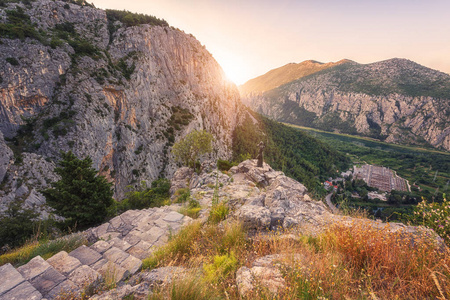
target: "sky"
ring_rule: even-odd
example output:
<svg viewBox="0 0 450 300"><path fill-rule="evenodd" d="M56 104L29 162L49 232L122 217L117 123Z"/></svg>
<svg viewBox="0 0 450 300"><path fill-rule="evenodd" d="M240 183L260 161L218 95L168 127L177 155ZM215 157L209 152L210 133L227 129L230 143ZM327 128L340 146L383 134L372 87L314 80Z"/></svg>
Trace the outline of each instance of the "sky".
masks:
<svg viewBox="0 0 450 300"><path fill-rule="evenodd" d="M90 0L96 7L125 10L153 15L166 20L172 26L194 35L209 51L222 67L230 80L239 85L272 69L291 63L298 63L310 59L322 62L338 61L345 58L361 63L370 63L396 57L409 59L428 67L450 74L450 0Z"/></svg>

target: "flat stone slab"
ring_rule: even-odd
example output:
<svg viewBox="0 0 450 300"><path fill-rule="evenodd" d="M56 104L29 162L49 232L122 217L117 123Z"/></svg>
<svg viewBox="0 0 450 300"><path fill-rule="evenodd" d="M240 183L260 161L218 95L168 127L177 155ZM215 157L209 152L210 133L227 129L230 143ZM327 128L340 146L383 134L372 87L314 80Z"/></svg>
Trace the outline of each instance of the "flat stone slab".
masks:
<svg viewBox="0 0 450 300"><path fill-rule="evenodd" d="M108 242L114 247L116 247L124 251L128 250L131 246L129 243L123 240L118 238L115 238Z"/></svg>
<svg viewBox="0 0 450 300"><path fill-rule="evenodd" d="M58 271L65 276L68 276L71 272L83 264L76 258L72 256L68 255L68 253L64 251L61 251L47 260L48 263Z"/></svg>
<svg viewBox="0 0 450 300"><path fill-rule="evenodd" d="M0 299L9 300L40 300L43 298L41 293L27 281L24 281L24 282L14 288L6 293L6 294L0 296Z"/></svg>
<svg viewBox="0 0 450 300"><path fill-rule="evenodd" d="M130 210L126 212L124 212L121 216L122 220L127 224L130 225L134 225L133 222L143 217L145 213L140 211L134 210Z"/></svg>
<svg viewBox="0 0 450 300"><path fill-rule="evenodd" d="M69 255L76 258L84 265L89 265L93 264L102 258L102 255L88 247L84 245L83 245L78 248L72 251Z"/></svg>
<svg viewBox="0 0 450 300"><path fill-rule="evenodd" d="M99 272L99 271L104 265L108 263L108 260L104 258L100 260L94 264L90 266L94 270Z"/></svg>
<svg viewBox="0 0 450 300"><path fill-rule="evenodd" d="M103 224L92 230L92 231L95 235L97 238L103 235L108 232L108 230L110 225L109 223L105 223Z"/></svg>
<svg viewBox="0 0 450 300"><path fill-rule="evenodd" d="M35 257L26 264L16 269L22 274L22 275L26 280L30 280L41 274L51 267L49 263L45 261L42 257L38 256L36 257Z"/></svg>
<svg viewBox="0 0 450 300"><path fill-rule="evenodd" d="M114 238L119 237L123 236L122 235L121 233L117 232L113 231L115 232L108 232L100 236L99 235L99 239L101 239L105 241L109 241Z"/></svg>
<svg viewBox="0 0 450 300"><path fill-rule="evenodd" d="M117 216L110 220L109 222L113 228L117 230L120 226L125 225L125 223L122 219L120 215L118 216Z"/></svg>
<svg viewBox="0 0 450 300"><path fill-rule="evenodd" d="M141 239L133 234L129 233L131 234L128 234L122 239L127 242L132 246L136 245L137 244L141 241Z"/></svg>
<svg viewBox="0 0 450 300"><path fill-rule="evenodd" d="M98 272L102 275L106 282L111 282L113 281L117 283L129 277L130 276L130 272L125 268L109 261L100 268Z"/></svg>
<svg viewBox="0 0 450 300"><path fill-rule="evenodd" d="M183 218L185 216L177 212L173 211L172 211L169 213L164 217L163 218L164 221L169 222L178 222L182 220Z"/></svg>
<svg viewBox="0 0 450 300"><path fill-rule="evenodd" d="M0 281L0 295L1 299L3 299L2 295L6 293L8 291L14 288L25 281L25 280L21 274L9 263L6 264L0 267L0 274L2 275Z"/></svg>
<svg viewBox="0 0 450 300"><path fill-rule="evenodd" d="M49 293L53 288L66 279L67 278L57 271L52 267L50 266L48 269L41 274L30 280L30 283L43 295L45 295Z"/></svg>
<svg viewBox="0 0 450 300"><path fill-rule="evenodd" d="M68 277L69 281L70 280L76 285L81 288L89 285L96 282L97 280L101 278L101 275L96 271L90 267L86 265L83 265L73 271Z"/></svg>
<svg viewBox="0 0 450 300"><path fill-rule="evenodd" d="M113 247L104 253L104 257L108 260L114 262L112 263L120 264L131 255L118 248L114 247Z"/></svg>
<svg viewBox="0 0 450 300"><path fill-rule="evenodd" d="M77 299L77 294L79 293L80 289L70 280L65 280L52 289L46 296L47 298L52 299L59 297L65 299Z"/></svg>
<svg viewBox="0 0 450 300"><path fill-rule="evenodd" d="M128 258L123 261L120 265L121 266L128 270L131 274L135 274L141 267L142 265L142 261L139 259L131 255Z"/></svg>
<svg viewBox="0 0 450 300"><path fill-rule="evenodd" d="M113 246L109 243L105 241L100 240L90 246L90 248L99 253L102 254L112 247Z"/></svg>
<svg viewBox="0 0 450 300"><path fill-rule="evenodd" d="M127 253L128 253L133 256L141 260L142 260L148 257L150 253L151 252L147 249L148 250L144 250L137 245L135 246L134 246L128 250L127 249Z"/></svg>
<svg viewBox="0 0 450 300"><path fill-rule="evenodd" d="M158 227L154 226L153 228L146 232L140 234L139 237L143 240L151 244L155 243L158 239L166 233L166 231Z"/></svg>

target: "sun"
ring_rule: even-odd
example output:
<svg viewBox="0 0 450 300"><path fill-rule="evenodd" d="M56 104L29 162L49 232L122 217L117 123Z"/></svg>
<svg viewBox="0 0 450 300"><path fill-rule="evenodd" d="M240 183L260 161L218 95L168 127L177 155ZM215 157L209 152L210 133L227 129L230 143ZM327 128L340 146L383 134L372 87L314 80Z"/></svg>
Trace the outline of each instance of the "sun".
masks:
<svg viewBox="0 0 450 300"><path fill-rule="evenodd" d="M216 57L216 59L221 66L227 77L231 81L237 85L243 84L247 80L246 67L244 60L239 57L235 57L226 53Z"/></svg>

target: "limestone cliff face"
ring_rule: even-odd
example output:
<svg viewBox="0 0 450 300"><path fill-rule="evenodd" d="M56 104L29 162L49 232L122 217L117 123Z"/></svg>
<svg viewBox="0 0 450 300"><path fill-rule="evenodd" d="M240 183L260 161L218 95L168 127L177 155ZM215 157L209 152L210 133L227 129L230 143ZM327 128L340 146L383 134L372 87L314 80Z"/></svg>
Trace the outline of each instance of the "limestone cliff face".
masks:
<svg viewBox="0 0 450 300"><path fill-rule="evenodd" d="M109 22L105 11L91 7L65 3L60 1L38 0L27 6L15 3L0 11L4 23L9 23L5 11L21 8L43 33L40 39L14 39L2 37L0 45L0 72L2 80L0 84L0 129L5 136L21 146L20 151L33 152L48 160L57 160L60 151L72 150L79 157L91 156L95 168L115 183L116 198L122 198L127 186L145 180L150 182L160 176L171 176L177 167L170 153L172 144L194 129L205 129L215 136L214 153L210 156L226 158L231 155L231 134L238 121L237 117L241 106L236 86L226 80L221 68L206 49L193 36L167 26L148 25L126 26L119 21Z"/></svg>
<svg viewBox="0 0 450 300"><path fill-rule="evenodd" d="M417 144L428 144L441 149L450 150L450 125L448 121L450 113L450 76L403 59L393 59L387 61L366 65L348 62L296 80L264 93L248 95L242 101L252 108L277 120L325 129L370 136L394 143Z"/></svg>

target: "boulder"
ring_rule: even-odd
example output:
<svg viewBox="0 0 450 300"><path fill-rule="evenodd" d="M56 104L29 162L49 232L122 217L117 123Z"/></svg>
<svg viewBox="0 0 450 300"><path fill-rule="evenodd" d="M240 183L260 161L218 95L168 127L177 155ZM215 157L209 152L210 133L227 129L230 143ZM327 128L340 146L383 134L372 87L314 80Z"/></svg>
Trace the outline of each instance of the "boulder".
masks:
<svg viewBox="0 0 450 300"><path fill-rule="evenodd" d="M251 205L244 205L240 208L239 208L235 214L236 218L242 222L245 228L250 229L265 229L269 227L271 222L271 215L270 211L266 208L261 206Z"/></svg>
<svg viewBox="0 0 450 300"><path fill-rule="evenodd" d="M280 255L269 255L257 259L252 264L251 268L245 267L241 267L236 274L236 285L241 296L244 297L252 292L257 287L267 288L271 293L276 294L279 289L283 289L285 286L285 281L280 270L281 264L275 262L283 257Z"/></svg>

